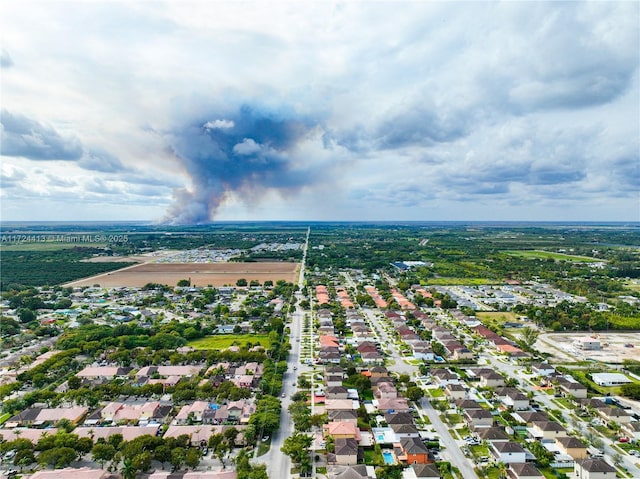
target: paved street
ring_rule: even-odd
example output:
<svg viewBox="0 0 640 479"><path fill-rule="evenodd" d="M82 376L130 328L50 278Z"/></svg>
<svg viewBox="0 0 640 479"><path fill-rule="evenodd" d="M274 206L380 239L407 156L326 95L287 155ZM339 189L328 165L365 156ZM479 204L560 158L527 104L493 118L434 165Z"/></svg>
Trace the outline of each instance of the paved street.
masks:
<svg viewBox="0 0 640 479"><path fill-rule="evenodd" d="M291 397L296 391L297 378L300 371L298 370L301 344L297 339L301 337L303 320L305 313L298 305L304 298L301 292L304 285L304 274L309 235L310 231L308 230L303 252L303 257L298 282L299 291L295 293L296 303L296 308L290 317L290 343L292 347L287 360L287 369L283 378L283 385L282 410L279 429L273 434L269 453L256 459L256 463L266 463L269 477L273 479L290 477L291 463L290 457L280 451L285 439L293 434L293 423L288 408L291 403Z"/></svg>

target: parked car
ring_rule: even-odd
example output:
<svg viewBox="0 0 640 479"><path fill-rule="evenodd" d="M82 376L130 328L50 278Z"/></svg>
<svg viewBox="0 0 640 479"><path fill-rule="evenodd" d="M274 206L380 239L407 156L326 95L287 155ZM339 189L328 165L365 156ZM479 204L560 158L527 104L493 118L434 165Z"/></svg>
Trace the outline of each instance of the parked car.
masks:
<svg viewBox="0 0 640 479"><path fill-rule="evenodd" d="M622 443L627 443L629 442L629 438L627 437L621 437L617 440Z"/></svg>

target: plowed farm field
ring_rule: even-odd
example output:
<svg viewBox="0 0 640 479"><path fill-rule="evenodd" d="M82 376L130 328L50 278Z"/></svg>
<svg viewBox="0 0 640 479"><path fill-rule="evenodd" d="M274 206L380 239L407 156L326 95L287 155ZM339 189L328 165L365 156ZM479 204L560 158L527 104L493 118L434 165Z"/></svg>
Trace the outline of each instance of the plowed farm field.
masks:
<svg viewBox="0 0 640 479"><path fill-rule="evenodd" d="M299 263L279 262L248 262L244 263L149 263L131 266L123 269L87 278L66 284L66 286L78 287L98 285L102 287L142 287L149 283L155 283L176 286L181 279L190 279L192 287L205 287L235 286L238 279L244 278L249 283L254 280L262 284L268 280L275 282L282 280L292 283L296 282L299 269Z"/></svg>

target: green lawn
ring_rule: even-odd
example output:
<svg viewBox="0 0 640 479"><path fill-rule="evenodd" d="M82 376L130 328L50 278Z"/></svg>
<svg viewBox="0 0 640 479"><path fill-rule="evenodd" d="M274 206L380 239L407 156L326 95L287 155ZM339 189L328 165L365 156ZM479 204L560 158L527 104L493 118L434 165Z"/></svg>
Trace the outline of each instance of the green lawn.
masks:
<svg viewBox="0 0 640 479"><path fill-rule="evenodd" d="M191 341L186 344L194 349L207 350L222 350L234 345L240 346L249 342L254 345L259 344L266 348L269 346L268 335L262 335L253 334L239 335L233 334L231 335L223 335L211 336Z"/></svg>
<svg viewBox="0 0 640 479"><path fill-rule="evenodd" d="M0 415L0 425L4 424L8 419L12 417L12 414L10 413L7 413Z"/></svg>

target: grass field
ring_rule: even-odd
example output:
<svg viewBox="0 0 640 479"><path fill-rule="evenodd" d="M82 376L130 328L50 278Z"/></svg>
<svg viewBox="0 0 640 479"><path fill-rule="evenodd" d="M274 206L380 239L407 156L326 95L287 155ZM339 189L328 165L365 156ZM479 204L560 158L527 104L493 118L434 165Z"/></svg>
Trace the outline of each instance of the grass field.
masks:
<svg viewBox="0 0 640 479"><path fill-rule="evenodd" d="M268 335L249 335L226 335L212 336L195 340L188 343L187 345L195 349L206 350L222 350L235 345L240 346L249 342L254 345L259 344L266 348L269 346Z"/></svg>
<svg viewBox="0 0 640 479"><path fill-rule="evenodd" d="M574 255L537 250L526 250L524 251L505 251L505 253L514 256L530 259L552 259L558 261L562 261L585 262L585 263L602 261L602 260L590 257Z"/></svg>
<svg viewBox="0 0 640 479"><path fill-rule="evenodd" d="M509 312L476 312L476 317L481 321L493 321L497 323L514 322L518 322L518 319L515 313Z"/></svg>

